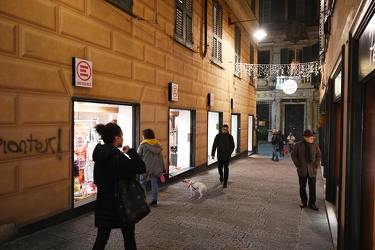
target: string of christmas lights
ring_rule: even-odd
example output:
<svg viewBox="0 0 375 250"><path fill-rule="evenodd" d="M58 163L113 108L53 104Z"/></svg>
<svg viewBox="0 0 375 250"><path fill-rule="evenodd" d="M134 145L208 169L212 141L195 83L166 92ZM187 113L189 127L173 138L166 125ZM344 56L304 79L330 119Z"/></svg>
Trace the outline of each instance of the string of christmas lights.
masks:
<svg viewBox="0 0 375 250"><path fill-rule="evenodd" d="M301 63L281 64L254 64L240 63L236 63L235 68L235 73L239 73L243 76L252 77L252 78L276 76L294 76L309 77L313 74L318 75L320 71L320 64L317 60L312 62Z"/></svg>

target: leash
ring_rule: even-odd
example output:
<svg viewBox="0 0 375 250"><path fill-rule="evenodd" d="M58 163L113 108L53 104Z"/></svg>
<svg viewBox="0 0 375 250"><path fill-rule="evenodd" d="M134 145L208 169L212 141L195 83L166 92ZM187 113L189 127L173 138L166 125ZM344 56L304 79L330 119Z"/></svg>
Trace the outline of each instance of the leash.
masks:
<svg viewBox="0 0 375 250"><path fill-rule="evenodd" d="M188 184L188 188L190 188L190 186L195 190L197 190L193 187L195 186L191 186L195 183L191 182L193 183L188 183L185 179L181 179L176 177L173 175L169 173L169 177L170 176L180 181Z"/></svg>

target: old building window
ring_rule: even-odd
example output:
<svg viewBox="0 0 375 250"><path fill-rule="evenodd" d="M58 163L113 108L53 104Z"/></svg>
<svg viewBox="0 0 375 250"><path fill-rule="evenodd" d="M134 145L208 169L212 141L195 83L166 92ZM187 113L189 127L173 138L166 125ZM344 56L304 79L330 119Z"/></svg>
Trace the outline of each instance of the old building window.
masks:
<svg viewBox="0 0 375 250"><path fill-rule="evenodd" d="M120 1L116 0L105 0L112 4L126 12L130 14L133 14L133 0L124 0Z"/></svg>
<svg viewBox="0 0 375 250"><path fill-rule="evenodd" d="M241 61L240 59L241 57L241 31L239 27L237 26L235 26L235 62L235 76L240 77L240 65L239 65Z"/></svg>
<svg viewBox="0 0 375 250"><path fill-rule="evenodd" d="M256 0L252 0L251 3L251 9L254 14L256 10Z"/></svg>
<svg viewBox="0 0 375 250"><path fill-rule="evenodd" d="M269 23L273 22L284 21L285 20L284 11L285 7L283 3L283 1L277 0L260 0L260 23Z"/></svg>
<svg viewBox="0 0 375 250"><path fill-rule="evenodd" d="M212 55L212 61L217 64L220 65L222 64L222 20L223 12L222 7L217 0L214 0L213 5L213 34Z"/></svg>
<svg viewBox="0 0 375 250"><path fill-rule="evenodd" d="M191 49L193 48L193 0L176 0L175 19L175 32L174 39L180 43Z"/></svg>
<svg viewBox="0 0 375 250"><path fill-rule="evenodd" d="M258 51L258 64L270 64L270 51L268 50L266 51ZM264 78L268 76L266 75L265 75L262 71L260 74L259 72L258 78Z"/></svg>

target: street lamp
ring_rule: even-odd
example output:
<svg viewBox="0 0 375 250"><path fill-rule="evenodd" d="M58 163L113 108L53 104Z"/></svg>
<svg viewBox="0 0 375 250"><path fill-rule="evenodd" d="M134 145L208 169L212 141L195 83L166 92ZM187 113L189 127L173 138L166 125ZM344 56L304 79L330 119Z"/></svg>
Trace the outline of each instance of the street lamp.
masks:
<svg viewBox="0 0 375 250"><path fill-rule="evenodd" d="M267 34L264 30L260 29L258 30L253 34L255 38L256 37L259 41L262 40L266 35L267 37Z"/></svg>
<svg viewBox="0 0 375 250"><path fill-rule="evenodd" d="M259 41L261 41L266 35L267 37L267 33L262 29L259 29L252 35ZM259 21L257 18L253 19L237 21L232 21L230 17L228 17L228 24L229 26L237 23L246 22L256 21L260 22Z"/></svg>

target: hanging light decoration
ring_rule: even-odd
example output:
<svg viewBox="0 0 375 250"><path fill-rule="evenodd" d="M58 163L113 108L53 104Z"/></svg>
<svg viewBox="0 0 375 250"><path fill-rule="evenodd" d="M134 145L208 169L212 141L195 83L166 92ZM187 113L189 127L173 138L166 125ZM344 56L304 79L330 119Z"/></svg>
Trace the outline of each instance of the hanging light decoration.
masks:
<svg viewBox="0 0 375 250"><path fill-rule="evenodd" d="M320 71L320 64L317 60L312 62L301 63L281 64L257 64L237 63L235 68L235 72L245 76L254 78L255 79L259 77L266 78L273 76L294 76L309 77L314 74L314 75L318 75Z"/></svg>
<svg viewBox="0 0 375 250"><path fill-rule="evenodd" d="M296 92L297 88L297 84L296 81L295 81L291 79L288 80L287 80L283 83L282 88L282 89L286 94L290 95Z"/></svg>

